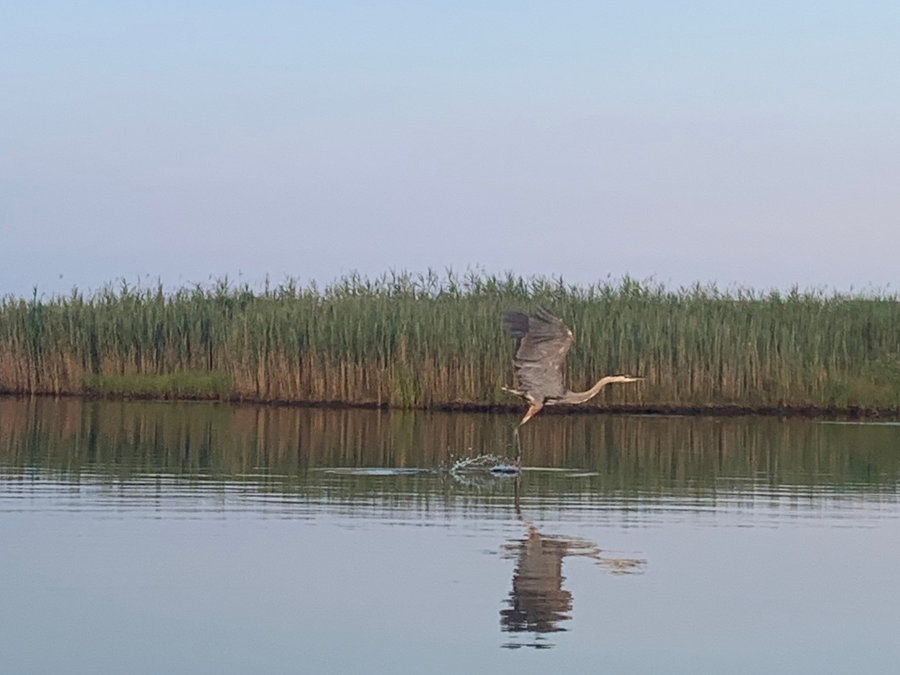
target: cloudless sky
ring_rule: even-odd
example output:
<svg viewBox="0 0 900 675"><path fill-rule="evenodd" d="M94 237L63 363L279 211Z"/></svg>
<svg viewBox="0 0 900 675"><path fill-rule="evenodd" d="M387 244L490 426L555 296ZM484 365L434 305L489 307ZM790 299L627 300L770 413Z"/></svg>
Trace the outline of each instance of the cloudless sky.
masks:
<svg viewBox="0 0 900 675"><path fill-rule="evenodd" d="M326 281L344 272L482 266L489 271L554 274L579 283L626 274L680 284L696 281L771 286L883 287L898 281L900 232L900 4L893 2L526 2L347 2L250 2L0 1L0 295L97 287L108 280L160 278L170 286L227 274L254 282L266 275Z"/></svg>

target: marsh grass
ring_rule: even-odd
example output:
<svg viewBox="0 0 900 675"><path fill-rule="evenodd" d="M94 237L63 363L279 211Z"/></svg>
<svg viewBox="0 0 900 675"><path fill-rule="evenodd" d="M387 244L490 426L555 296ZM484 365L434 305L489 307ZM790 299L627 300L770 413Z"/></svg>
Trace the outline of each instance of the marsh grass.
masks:
<svg viewBox="0 0 900 675"><path fill-rule="evenodd" d="M567 379L572 389L584 389L606 373L635 373L648 378L639 386L610 387L593 401L593 405L669 406L824 407L900 409L900 304L895 296L882 293L766 292L698 286L675 289L630 279L577 287L552 278L429 273L421 275L389 274L373 280L351 274L324 288L288 281L256 289L223 281L168 291L162 287L108 286L88 296L76 290L67 296L15 298L0 300L0 391L23 393L102 393L387 405L398 407L515 404L499 387L512 382L511 342L502 335L499 316L507 309L530 310L540 305L563 317L577 335L569 357Z"/></svg>
<svg viewBox="0 0 900 675"><path fill-rule="evenodd" d="M104 396L175 399L199 399L218 400L227 398L232 394L233 388L230 377L227 373L211 372L184 371L164 374L90 374L84 376L83 388L86 393Z"/></svg>

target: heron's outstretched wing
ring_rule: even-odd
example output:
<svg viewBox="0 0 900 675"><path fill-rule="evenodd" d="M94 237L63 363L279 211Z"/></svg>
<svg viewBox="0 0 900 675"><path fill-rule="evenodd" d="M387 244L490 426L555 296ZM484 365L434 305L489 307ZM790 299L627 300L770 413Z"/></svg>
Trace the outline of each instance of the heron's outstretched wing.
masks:
<svg viewBox="0 0 900 675"><path fill-rule="evenodd" d="M568 352L574 341L574 336L564 322L540 307L530 316L520 312L506 312L503 317L503 325L509 335L517 339L517 343L514 361L520 390L540 403L549 398L561 397L567 391L563 380L562 365Z"/></svg>

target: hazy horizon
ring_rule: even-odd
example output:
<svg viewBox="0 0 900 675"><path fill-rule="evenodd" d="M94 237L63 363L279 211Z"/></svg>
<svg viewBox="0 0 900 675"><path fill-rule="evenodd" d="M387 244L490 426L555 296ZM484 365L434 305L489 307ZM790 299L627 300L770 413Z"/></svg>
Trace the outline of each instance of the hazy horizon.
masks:
<svg viewBox="0 0 900 675"><path fill-rule="evenodd" d="M121 278L181 285L226 275L255 284L288 276L324 283L354 269L372 277L392 269L413 270L480 267L491 273L558 275L576 284L629 275L676 285L711 282L757 287L893 288L900 245L900 79L900 6L886 3L666 3L358 2L304 3L126 3L90 0L4 5L0 48L0 295L90 289Z"/></svg>

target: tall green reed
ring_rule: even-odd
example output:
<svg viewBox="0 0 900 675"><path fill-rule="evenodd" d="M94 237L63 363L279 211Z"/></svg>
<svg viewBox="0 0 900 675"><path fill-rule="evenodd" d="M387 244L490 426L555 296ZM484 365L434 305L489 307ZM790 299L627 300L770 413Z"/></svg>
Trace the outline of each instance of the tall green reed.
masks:
<svg viewBox="0 0 900 675"><path fill-rule="evenodd" d="M213 283L168 290L161 286L109 285L87 296L76 290L67 296L16 298L0 300L0 391L27 393L124 392L136 376L154 376L156 384L174 381L163 377L183 373L202 383L204 374L215 373L215 387L166 388L165 384L133 392L177 396L431 407L459 404L489 405L514 402L499 387L512 382L512 342L503 336L499 323L502 311L543 306L564 318L577 335L567 366L570 388L585 389L603 374L627 372L647 377L642 385L610 387L594 400L595 405L675 406L812 406L900 408L900 302L886 293L828 294L821 291L759 292L741 288L724 291L712 286L669 289L660 284L629 279L580 286L545 277L494 276L472 271L441 276L432 271L418 275L394 272L372 279L352 273L323 288L291 279L257 288L223 279Z"/></svg>

